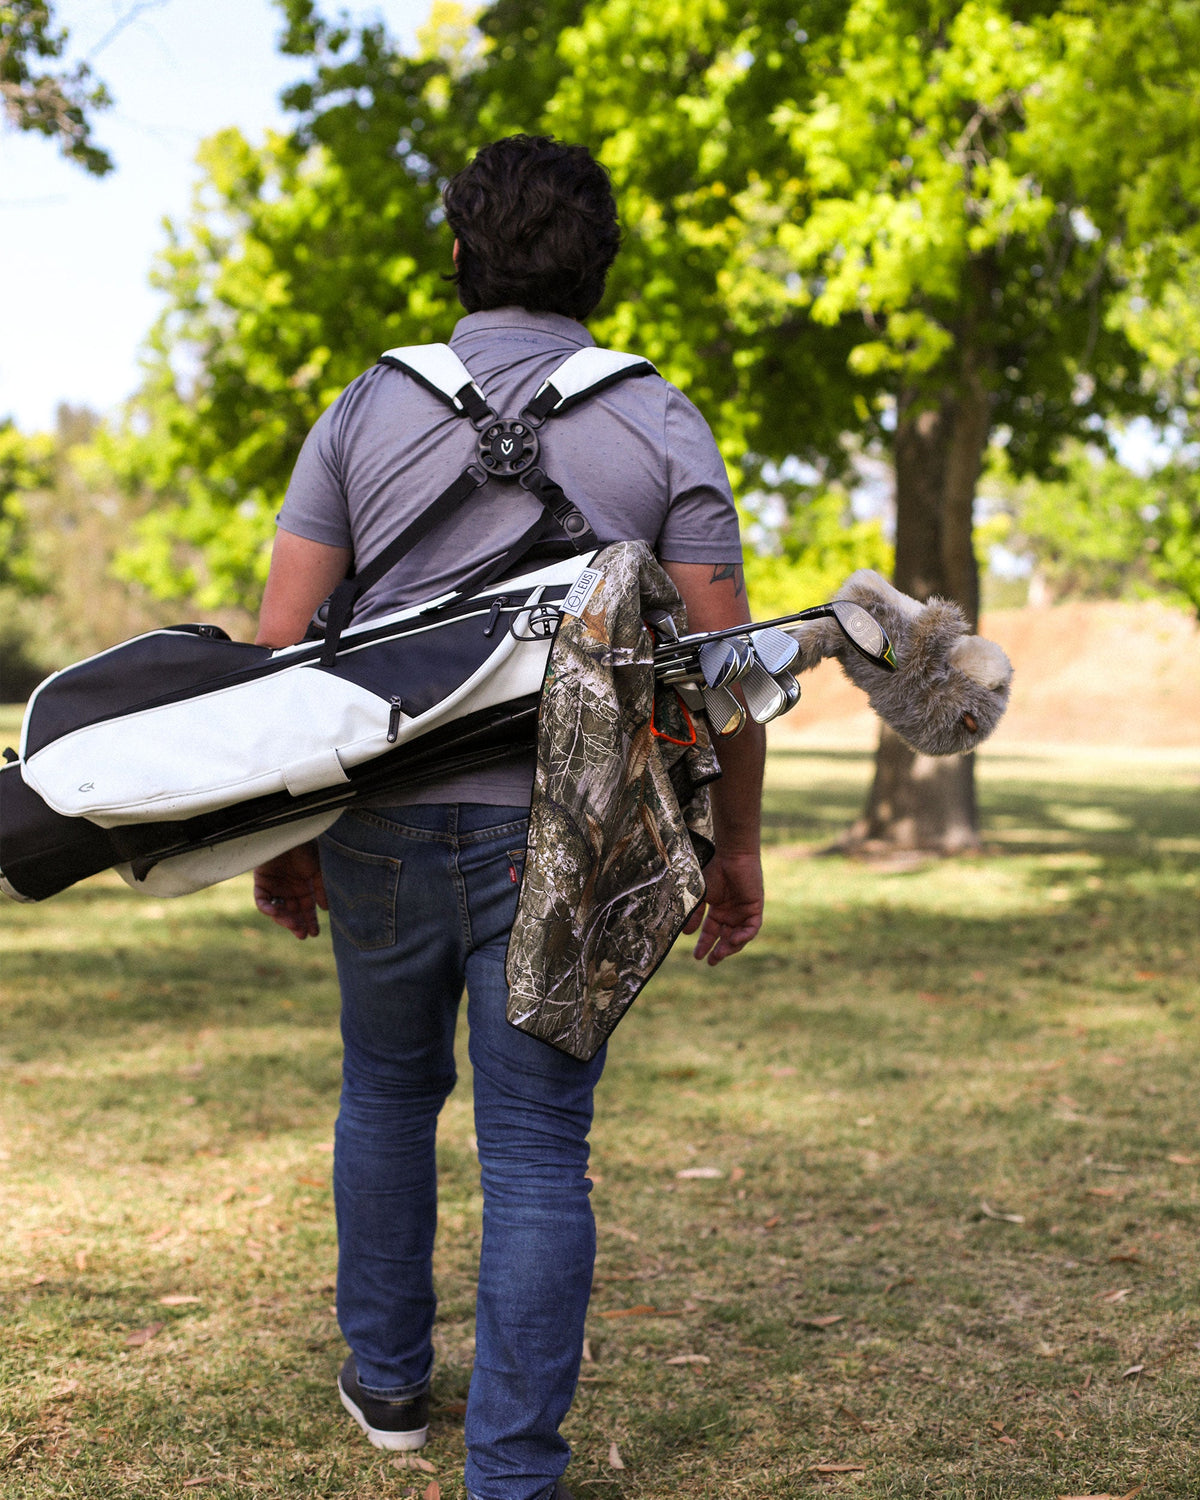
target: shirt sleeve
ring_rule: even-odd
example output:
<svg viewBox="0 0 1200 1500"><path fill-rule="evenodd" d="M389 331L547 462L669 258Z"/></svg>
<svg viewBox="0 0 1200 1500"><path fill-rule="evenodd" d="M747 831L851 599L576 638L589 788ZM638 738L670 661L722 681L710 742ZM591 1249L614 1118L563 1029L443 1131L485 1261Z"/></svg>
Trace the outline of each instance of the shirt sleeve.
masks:
<svg viewBox="0 0 1200 1500"><path fill-rule="evenodd" d="M725 466L709 426L695 406L677 389L669 386L665 417L665 439L669 492L668 508L655 549L662 561L686 563L742 563L742 552L737 514Z"/></svg>
<svg viewBox="0 0 1200 1500"><path fill-rule="evenodd" d="M347 500L343 489L337 451L337 413L341 400L340 396L318 419L307 436L297 459L277 521L280 528L305 539L337 547L350 548L352 543Z"/></svg>

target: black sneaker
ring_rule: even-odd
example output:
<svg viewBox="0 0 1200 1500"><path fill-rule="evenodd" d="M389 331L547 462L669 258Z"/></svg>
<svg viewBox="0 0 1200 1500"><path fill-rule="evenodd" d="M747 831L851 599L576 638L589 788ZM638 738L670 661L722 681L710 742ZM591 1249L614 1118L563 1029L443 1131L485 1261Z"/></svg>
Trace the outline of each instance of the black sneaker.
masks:
<svg viewBox="0 0 1200 1500"><path fill-rule="evenodd" d="M392 1450L416 1450L424 1446L427 1440L429 1398L428 1391L404 1400L385 1400L368 1394L360 1385L353 1355L349 1355L342 1368L337 1383L342 1404L375 1447Z"/></svg>

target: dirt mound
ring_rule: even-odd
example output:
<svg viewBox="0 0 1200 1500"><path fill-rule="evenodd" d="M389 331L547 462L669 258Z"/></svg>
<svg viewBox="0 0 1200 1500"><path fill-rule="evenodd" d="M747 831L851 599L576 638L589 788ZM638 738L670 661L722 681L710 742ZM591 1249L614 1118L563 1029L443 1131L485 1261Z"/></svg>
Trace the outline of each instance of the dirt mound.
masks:
<svg viewBox="0 0 1200 1500"><path fill-rule="evenodd" d="M980 631L1004 647L1015 667L1010 709L991 743L998 746L1028 743L1194 748L1200 753L1200 628L1191 616L1154 602L1138 603L1077 603L995 612L985 618ZM777 725L780 738L874 744L878 725L862 694L849 683L835 664L825 663L802 679L804 694L800 706Z"/></svg>

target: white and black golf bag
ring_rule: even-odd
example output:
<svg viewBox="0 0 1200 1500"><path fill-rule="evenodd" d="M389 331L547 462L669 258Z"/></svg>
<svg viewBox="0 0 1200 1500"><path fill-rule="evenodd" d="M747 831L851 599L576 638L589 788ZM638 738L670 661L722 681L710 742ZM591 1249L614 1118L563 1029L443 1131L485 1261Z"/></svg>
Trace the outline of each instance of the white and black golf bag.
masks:
<svg viewBox="0 0 1200 1500"><path fill-rule="evenodd" d="M559 612L580 612L598 575L590 567L602 545L587 520L540 466L538 430L544 422L619 380L654 372L638 357L595 348L580 350L561 365L515 418L499 418L448 345L393 349L382 357L431 389L478 430L474 460L408 527L334 591L305 642L278 650L235 642L215 625L180 625L135 638L52 675L36 690L26 709L20 746L0 772L0 889L17 899L38 901L113 865L135 889L158 896L183 894L242 872L328 828L350 801L501 757L534 737L539 695ZM428 532L492 477L518 482L544 506L536 525L458 591L360 624L350 624L355 602Z"/></svg>

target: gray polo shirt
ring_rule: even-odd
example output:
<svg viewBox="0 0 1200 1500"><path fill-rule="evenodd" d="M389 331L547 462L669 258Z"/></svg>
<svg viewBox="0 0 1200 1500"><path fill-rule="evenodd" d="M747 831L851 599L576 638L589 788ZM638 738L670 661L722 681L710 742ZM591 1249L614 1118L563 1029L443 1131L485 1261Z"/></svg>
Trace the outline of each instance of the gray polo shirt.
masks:
<svg viewBox="0 0 1200 1500"><path fill-rule="evenodd" d="M541 465L585 515L602 541L646 539L662 561L720 564L742 561L737 518L723 462L706 422L682 393L657 375L628 380L600 392L540 428ZM473 426L403 371L378 364L353 381L312 427L297 461L278 520L281 528L307 539L352 550L359 567L371 559L473 460L476 436ZM355 619L369 618L452 589L511 544L538 518L539 502L519 486L492 480L420 543L360 602ZM594 341L582 324L566 317L512 307L471 314L459 320L450 343L499 416L514 416L563 359ZM532 781L532 757L526 754L474 774L389 797L390 802L478 801L499 806L528 803Z"/></svg>

